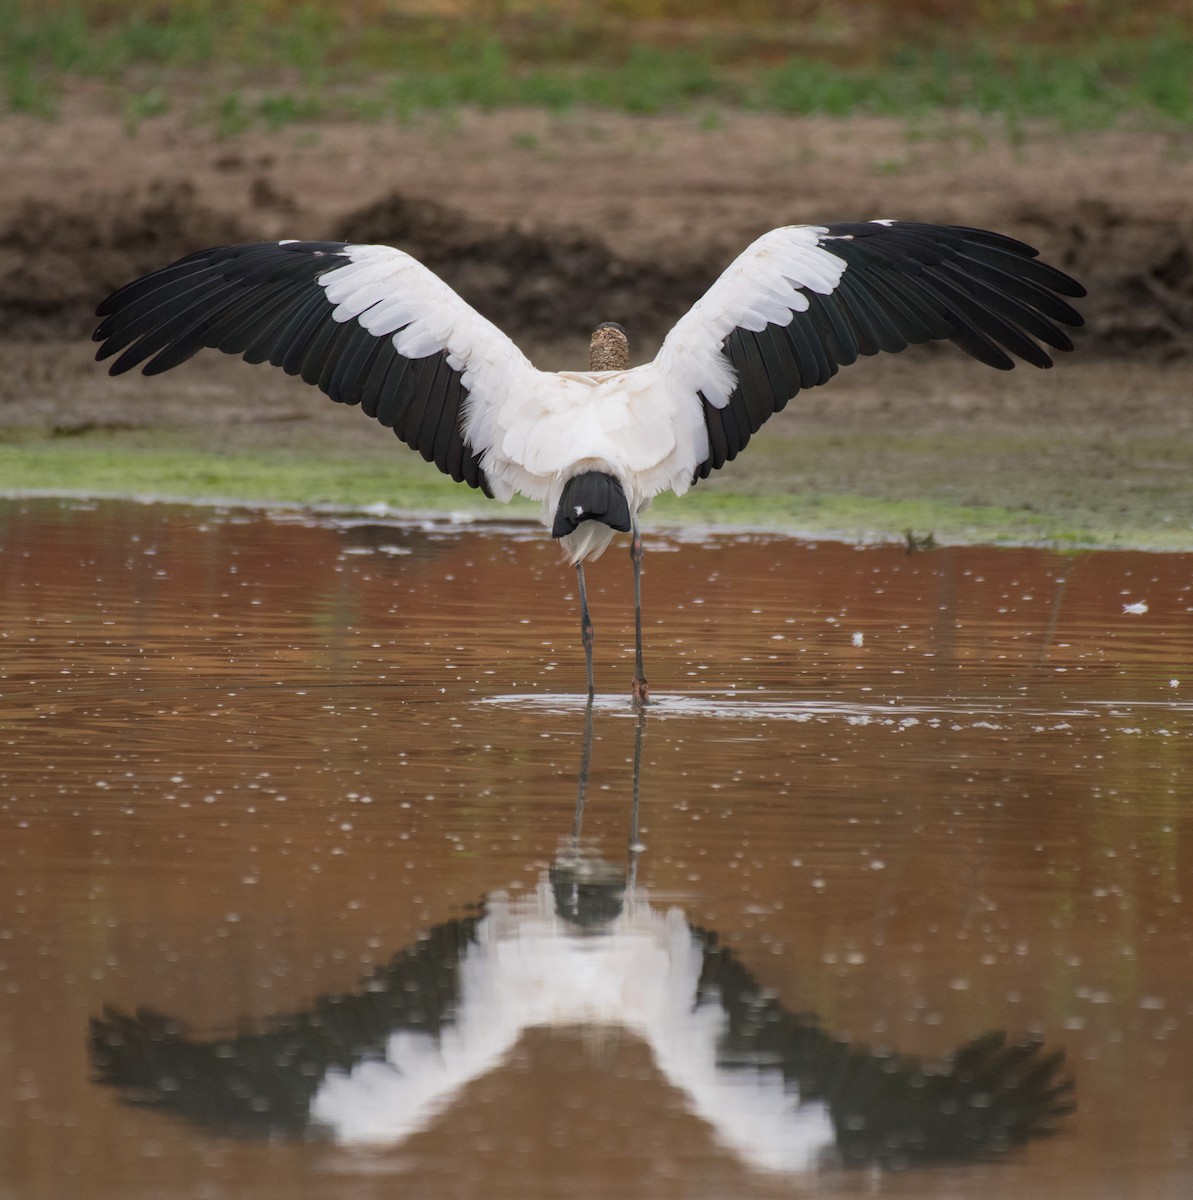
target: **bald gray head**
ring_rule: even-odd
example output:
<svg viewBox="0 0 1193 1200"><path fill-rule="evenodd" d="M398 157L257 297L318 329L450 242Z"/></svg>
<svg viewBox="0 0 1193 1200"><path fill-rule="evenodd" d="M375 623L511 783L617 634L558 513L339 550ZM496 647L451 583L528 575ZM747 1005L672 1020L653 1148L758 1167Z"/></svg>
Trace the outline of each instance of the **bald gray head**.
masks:
<svg viewBox="0 0 1193 1200"><path fill-rule="evenodd" d="M627 370L629 366L628 338L622 326L613 322L605 322L598 326L593 333L590 343L589 366L590 371L614 371Z"/></svg>

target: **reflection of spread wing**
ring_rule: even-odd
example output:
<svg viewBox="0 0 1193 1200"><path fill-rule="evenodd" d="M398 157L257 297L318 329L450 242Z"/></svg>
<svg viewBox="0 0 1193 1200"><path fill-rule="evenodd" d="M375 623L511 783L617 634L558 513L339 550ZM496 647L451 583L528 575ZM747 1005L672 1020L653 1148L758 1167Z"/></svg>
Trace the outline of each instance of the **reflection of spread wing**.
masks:
<svg viewBox="0 0 1193 1200"><path fill-rule="evenodd" d="M183 1024L145 1008L131 1016L109 1007L91 1022L89 1044L97 1082L120 1089L125 1102L169 1112L216 1131L245 1136L304 1133L310 1123L310 1104L323 1079L333 1070L348 1071L364 1060L384 1061L391 1036L400 1030L435 1038L450 1021L459 998L459 962L472 943L479 917L442 924L371 977L359 992L321 997L310 1011L275 1019L268 1030L207 1040L192 1038Z"/></svg>
<svg viewBox="0 0 1193 1200"><path fill-rule="evenodd" d="M660 1071L723 1142L749 1164L785 1171L805 1169L824 1159L885 1163L977 1158L1048 1132L1073 1105L1060 1054L1042 1054L1037 1043L1013 1045L997 1032L969 1042L939 1069L893 1054L873 1054L835 1039L811 1017L793 1015L765 995L754 978L710 933L692 929L677 909L659 911L640 898L605 898L599 928L568 921L558 879L519 899L495 895L483 915L442 925L367 981L357 993L323 997L306 1013L278 1018L266 1031L210 1040L193 1039L179 1024L151 1011L128 1016L110 1009L92 1022L91 1049L99 1082L120 1088L126 1101L167 1111L223 1132L254 1135L322 1130L341 1140L398 1143L443 1110L463 1085L497 1066L529 1026L620 1025L648 1043Z"/></svg>
<svg viewBox="0 0 1193 1200"><path fill-rule="evenodd" d="M720 1004L728 1021L718 1049L721 1063L727 1070L777 1067L802 1100L827 1103L835 1134L837 1152L846 1163L880 1162L890 1164L979 1158L1052 1132L1060 1118L1073 1110L1072 1081L1064 1074L1062 1052L1043 1053L1039 1041L1009 1042L1002 1032L990 1032L963 1045L944 1063L934 1066L892 1053L873 1053L841 1041L821 1029L815 1018L790 1014L764 992L752 975L726 950L718 948L715 934L696 933L704 943L704 967L699 986L700 1004Z"/></svg>

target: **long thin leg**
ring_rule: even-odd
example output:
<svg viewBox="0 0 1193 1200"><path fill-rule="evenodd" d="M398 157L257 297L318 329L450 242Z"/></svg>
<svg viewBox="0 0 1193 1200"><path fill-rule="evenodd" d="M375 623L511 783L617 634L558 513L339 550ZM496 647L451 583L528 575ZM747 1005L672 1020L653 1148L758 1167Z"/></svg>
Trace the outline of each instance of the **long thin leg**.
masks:
<svg viewBox="0 0 1193 1200"><path fill-rule="evenodd" d="M644 673L641 601L641 571L643 554L641 536L636 514L632 518L630 553L633 566L636 641L635 648L635 670L632 685L632 699L635 704L646 705L649 701L649 687Z"/></svg>
<svg viewBox="0 0 1193 1200"><path fill-rule="evenodd" d="M585 580L582 562L576 564L581 612L581 630L586 659L587 691L590 704L594 696L593 647L594 633L587 600Z"/></svg>

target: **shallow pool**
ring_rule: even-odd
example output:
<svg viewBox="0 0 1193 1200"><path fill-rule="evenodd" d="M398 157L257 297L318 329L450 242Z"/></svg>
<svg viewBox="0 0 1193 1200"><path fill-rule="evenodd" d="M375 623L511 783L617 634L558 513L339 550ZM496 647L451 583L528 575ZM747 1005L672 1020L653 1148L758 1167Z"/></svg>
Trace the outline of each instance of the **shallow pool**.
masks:
<svg viewBox="0 0 1193 1200"><path fill-rule="evenodd" d="M680 1196L1188 1197L1193 1180L1193 555L848 545L757 535L648 534L644 582L646 665L656 703L640 718L629 705L633 634L628 556L616 549L589 570L599 696L586 711L574 579L540 529L109 502L15 501L0 504L0 1079L0 1197L199 1197Z"/></svg>

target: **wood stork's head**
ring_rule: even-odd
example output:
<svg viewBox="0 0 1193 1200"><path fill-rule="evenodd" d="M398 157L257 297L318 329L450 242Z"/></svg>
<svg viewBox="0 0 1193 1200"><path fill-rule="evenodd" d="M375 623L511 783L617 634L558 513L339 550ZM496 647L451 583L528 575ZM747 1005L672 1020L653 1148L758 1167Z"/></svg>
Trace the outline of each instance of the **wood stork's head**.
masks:
<svg viewBox="0 0 1193 1200"><path fill-rule="evenodd" d="M628 339L623 326L613 322L605 322L598 326L593 333L590 343L589 366L590 371L620 371L629 369Z"/></svg>

